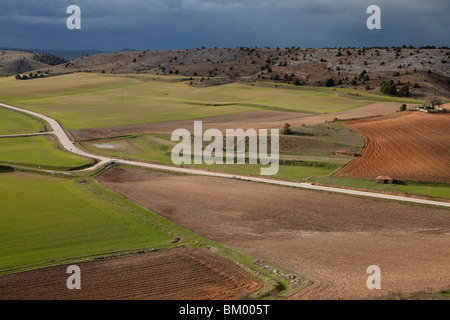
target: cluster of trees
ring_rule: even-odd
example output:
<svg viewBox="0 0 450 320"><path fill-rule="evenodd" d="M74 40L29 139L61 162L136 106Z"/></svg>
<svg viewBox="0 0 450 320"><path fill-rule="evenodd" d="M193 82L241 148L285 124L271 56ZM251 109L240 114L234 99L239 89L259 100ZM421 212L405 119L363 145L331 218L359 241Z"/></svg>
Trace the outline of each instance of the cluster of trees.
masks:
<svg viewBox="0 0 450 320"><path fill-rule="evenodd" d="M331 87L337 85L341 85L345 82L350 85L354 86L358 85L359 81L362 81L362 84L365 85L367 81L371 80L369 76L365 70L364 70L357 76L356 76L350 81L348 77L336 80L332 78L330 78L326 79L324 85L327 87ZM370 91L370 86L366 85L366 89Z"/></svg>
<svg viewBox="0 0 450 320"><path fill-rule="evenodd" d="M69 62L67 60L47 53L41 53L39 54L34 54L33 59L40 62L53 66Z"/></svg>
<svg viewBox="0 0 450 320"><path fill-rule="evenodd" d="M282 80L286 83L292 83L297 86L301 85L302 83L300 79L296 77L294 73L288 74L284 74L283 79L280 75L276 73L270 77L270 81L271 80L279 81ZM263 77L260 78L264 79Z"/></svg>
<svg viewBox="0 0 450 320"><path fill-rule="evenodd" d="M401 97L405 96L409 96L409 86L407 85L402 85L400 89L396 87L402 84L398 83L400 82L394 83L393 79L388 81L383 81L380 85L380 90L383 94L393 96L397 95Z"/></svg>
<svg viewBox="0 0 450 320"><path fill-rule="evenodd" d="M43 78L44 76L44 74L39 71L37 72L39 73L29 73L29 75L16 75L16 80L25 80L39 78Z"/></svg>

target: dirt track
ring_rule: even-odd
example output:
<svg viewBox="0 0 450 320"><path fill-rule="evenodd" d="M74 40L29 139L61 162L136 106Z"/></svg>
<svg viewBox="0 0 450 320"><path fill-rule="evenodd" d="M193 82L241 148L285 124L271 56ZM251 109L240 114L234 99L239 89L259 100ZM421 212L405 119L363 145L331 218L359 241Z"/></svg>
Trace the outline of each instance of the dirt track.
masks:
<svg viewBox="0 0 450 320"><path fill-rule="evenodd" d="M388 114L395 112L400 106L396 103L384 103L378 102L363 107L330 114L313 115L304 113L284 112L267 110L255 111L220 116L216 116L198 119L203 121L203 129L216 128L224 132L227 129L236 129L241 128L245 130L251 128L256 129L281 129L286 122L294 126L316 124L331 121L335 118L344 119L350 119L354 118ZM132 134L147 133L157 133L170 134L176 129L181 128L185 128L192 132L194 119L189 120L185 120L124 126L70 131L75 139L79 141L112 137Z"/></svg>
<svg viewBox="0 0 450 320"><path fill-rule="evenodd" d="M419 112L406 112L388 116L344 122L344 124L365 137L365 147L360 155L335 174L336 177L344 177L374 179L380 175L387 175L400 180L410 180L444 182L450 182L450 140L448 136L450 129L450 114L426 114Z"/></svg>
<svg viewBox="0 0 450 320"><path fill-rule="evenodd" d="M174 175L152 172L145 172L135 169L120 169L116 168L103 173L99 178L102 183L142 205L197 233L298 273L316 281L312 286L292 297L294 299L364 299L395 292L412 292L424 290L439 290L450 286L450 222L448 210L426 208L402 204L273 186L249 182L207 177ZM366 289L367 267L374 264L380 266L382 274L382 289L373 291Z"/></svg>
<svg viewBox="0 0 450 320"><path fill-rule="evenodd" d="M67 266L60 266L8 275L0 277L0 300L73 300L147 300L196 300L233 299L245 292L254 292L260 288L260 283L256 278L250 275L230 261L203 250L187 248L147 254L135 255L127 257L95 262L88 262L75 264L81 268L81 290L67 290L66 282L70 274L66 274Z"/></svg>

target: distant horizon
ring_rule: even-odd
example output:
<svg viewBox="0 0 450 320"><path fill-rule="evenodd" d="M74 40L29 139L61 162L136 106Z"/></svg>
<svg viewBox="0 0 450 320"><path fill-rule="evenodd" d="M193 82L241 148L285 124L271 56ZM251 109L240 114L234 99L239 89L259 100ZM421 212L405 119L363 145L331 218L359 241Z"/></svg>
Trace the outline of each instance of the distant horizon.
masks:
<svg viewBox="0 0 450 320"><path fill-rule="evenodd" d="M136 48L124 48L117 50L101 50L92 48L82 49L69 49L47 48L26 48L14 47L0 46L0 50L22 51L27 52L33 52L38 51L44 53L47 51L78 52L85 52L112 53L117 52L148 51L152 52L165 51L196 50L206 50L215 49L213 50L228 49L247 48L254 49L283 49L290 48L311 49L315 50L334 49L334 50L351 48L360 49L364 48L368 49L373 48L388 48L433 49L449 49L450 47L444 46L438 46L431 44L417 46L401 44L403 45L385 46L351 46L329 47L312 47L290 46L277 47L263 46L264 47L256 46L245 46L245 45L234 47L209 47L187 48L161 49L153 49L155 50Z"/></svg>

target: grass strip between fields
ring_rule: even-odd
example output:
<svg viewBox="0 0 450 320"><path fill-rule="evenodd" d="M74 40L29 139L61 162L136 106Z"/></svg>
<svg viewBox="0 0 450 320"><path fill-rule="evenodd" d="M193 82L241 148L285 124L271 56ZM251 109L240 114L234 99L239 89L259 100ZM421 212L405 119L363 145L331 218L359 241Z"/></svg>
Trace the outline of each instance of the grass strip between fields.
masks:
<svg viewBox="0 0 450 320"><path fill-rule="evenodd" d="M64 151L60 148L58 143L52 136L35 136L31 137L4 138L0 139L0 164L11 164L46 169L63 171L81 169L93 165L96 160L87 158Z"/></svg>

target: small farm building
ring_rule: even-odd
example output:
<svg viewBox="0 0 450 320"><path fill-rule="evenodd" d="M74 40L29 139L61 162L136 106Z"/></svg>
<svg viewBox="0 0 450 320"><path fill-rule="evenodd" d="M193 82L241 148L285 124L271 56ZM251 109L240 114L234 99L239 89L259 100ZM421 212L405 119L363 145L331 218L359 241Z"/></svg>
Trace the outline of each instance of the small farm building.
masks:
<svg viewBox="0 0 450 320"><path fill-rule="evenodd" d="M385 184L392 184L394 181L395 180L391 177L387 176L378 176L376 179L376 183Z"/></svg>

